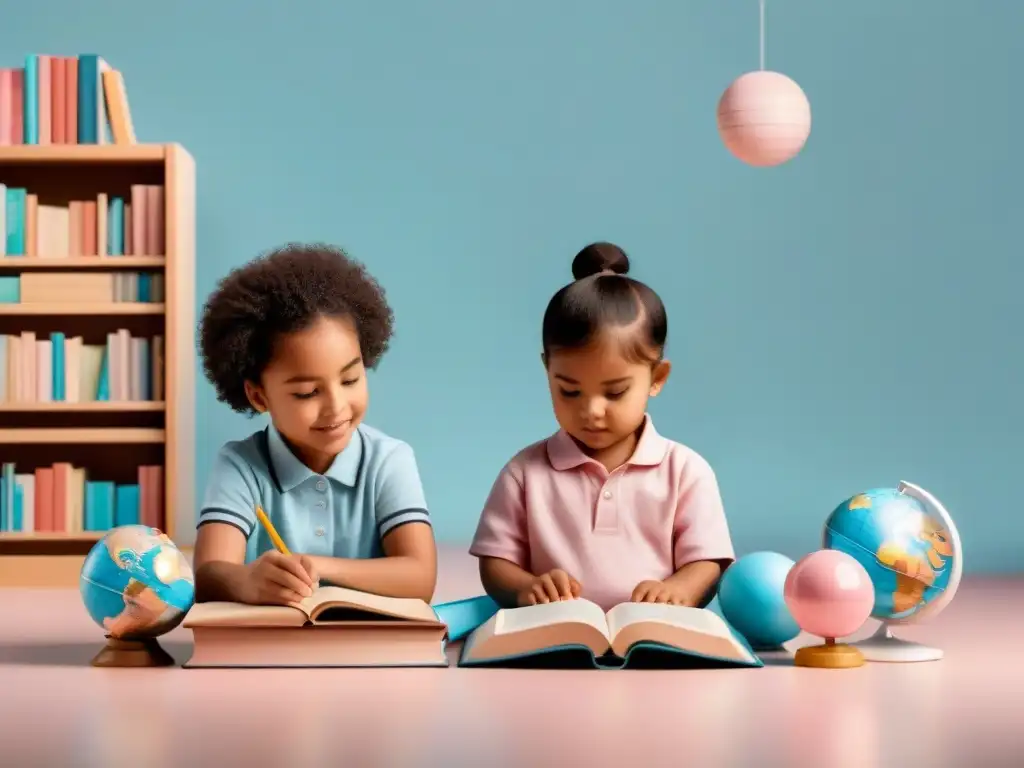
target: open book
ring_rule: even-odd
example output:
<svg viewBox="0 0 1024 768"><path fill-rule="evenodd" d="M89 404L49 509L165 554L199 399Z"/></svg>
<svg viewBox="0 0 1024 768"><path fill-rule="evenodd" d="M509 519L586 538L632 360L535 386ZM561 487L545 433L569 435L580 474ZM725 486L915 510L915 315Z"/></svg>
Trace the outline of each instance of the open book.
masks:
<svg viewBox="0 0 1024 768"><path fill-rule="evenodd" d="M386 597L335 586L323 586L297 604L286 606L253 605L228 602L207 602L194 604L182 624L193 632L194 650L185 667L447 666L446 647L447 628L430 605L419 599Z"/></svg>
<svg viewBox="0 0 1024 768"><path fill-rule="evenodd" d="M655 666L731 665L760 667L764 664L718 614L706 609L651 603L621 603L606 613L594 602L576 599L498 611L467 638L459 660L459 666L506 665L527 662L559 666L579 661L601 668L620 668L630 666Z"/></svg>

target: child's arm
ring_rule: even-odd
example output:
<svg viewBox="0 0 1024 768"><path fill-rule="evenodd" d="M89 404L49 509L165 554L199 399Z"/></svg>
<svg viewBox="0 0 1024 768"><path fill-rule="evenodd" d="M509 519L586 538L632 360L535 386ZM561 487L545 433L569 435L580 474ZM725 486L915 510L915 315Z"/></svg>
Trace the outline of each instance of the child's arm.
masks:
<svg viewBox="0 0 1024 768"><path fill-rule="evenodd" d="M231 450L222 449L215 460L210 474L205 499L198 516L198 527L193 563L197 602L226 601L259 604L287 604L298 601L309 594L316 577L308 560L300 557L287 557L275 551L268 552L249 565L245 564L247 541L258 524L255 515L257 493L249 479L251 472L241 458Z"/></svg>
<svg viewBox="0 0 1024 768"><path fill-rule="evenodd" d="M469 553L479 558L479 575L485 591L498 605L506 608L578 597L583 589L572 575L558 569L542 574L534 574L529 570L530 550L525 493L520 465L514 458L503 469L494 483L484 506Z"/></svg>
<svg viewBox="0 0 1024 768"><path fill-rule="evenodd" d="M500 557L483 556L479 558L479 573L482 585L486 593L500 606L504 608L510 608L519 606L519 596L531 587L535 579L533 574L525 570L515 563Z"/></svg>
<svg viewBox="0 0 1024 768"><path fill-rule="evenodd" d="M703 607L713 599L721 574L735 558L719 488L714 472L706 462L695 456L688 463L676 509L673 531L673 543L674 574L661 581L644 581L633 590L632 600L639 602L668 602L674 604Z"/></svg>
<svg viewBox="0 0 1024 768"><path fill-rule="evenodd" d="M381 543L385 556L381 558L355 559L311 556L311 560L320 578L341 586L385 596L418 598L430 603L436 584L436 548L431 525L418 521L403 525L386 534Z"/></svg>
<svg viewBox="0 0 1024 768"><path fill-rule="evenodd" d="M310 557L321 578L341 586L381 595L397 597L416 597L429 603L436 587L437 559L436 546L421 480L413 451L406 443L398 443L381 465L376 484L375 517L384 557L376 558L360 558Z"/></svg>

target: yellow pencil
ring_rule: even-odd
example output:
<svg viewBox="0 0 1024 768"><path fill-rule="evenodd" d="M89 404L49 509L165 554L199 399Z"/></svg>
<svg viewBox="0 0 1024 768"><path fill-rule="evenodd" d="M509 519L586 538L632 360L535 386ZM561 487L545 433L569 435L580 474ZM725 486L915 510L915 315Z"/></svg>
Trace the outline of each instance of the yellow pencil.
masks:
<svg viewBox="0 0 1024 768"><path fill-rule="evenodd" d="M272 541L276 549L283 554L287 556L291 555L289 550L281 538L268 517L258 504L256 510L257 517L266 530Z"/></svg>

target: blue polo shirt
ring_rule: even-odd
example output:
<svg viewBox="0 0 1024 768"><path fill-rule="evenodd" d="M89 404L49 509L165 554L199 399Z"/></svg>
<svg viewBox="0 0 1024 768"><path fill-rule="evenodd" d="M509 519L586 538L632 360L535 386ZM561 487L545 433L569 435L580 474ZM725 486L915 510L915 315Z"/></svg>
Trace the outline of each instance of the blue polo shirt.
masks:
<svg viewBox="0 0 1024 768"><path fill-rule="evenodd" d="M292 553L347 558L369 558L383 556L381 541L385 534L410 521L431 523L414 454L409 445L367 425L359 425L349 443L323 475L312 472L292 452L272 424L245 439L228 443L219 450L209 476L205 497L197 519L197 527L213 521L234 525L247 536L247 564L274 546L255 514L255 507L259 503Z"/></svg>

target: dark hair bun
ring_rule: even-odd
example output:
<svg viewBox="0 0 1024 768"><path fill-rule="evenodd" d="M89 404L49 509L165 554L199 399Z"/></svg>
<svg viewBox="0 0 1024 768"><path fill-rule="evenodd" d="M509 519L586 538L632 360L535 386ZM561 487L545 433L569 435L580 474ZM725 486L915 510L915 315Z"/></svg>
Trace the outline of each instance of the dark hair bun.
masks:
<svg viewBox="0 0 1024 768"><path fill-rule="evenodd" d="M572 271L574 278L578 280L607 271L622 275L627 274L629 269L629 260L625 252L619 246L606 242L591 243L581 250L575 257L572 264Z"/></svg>

